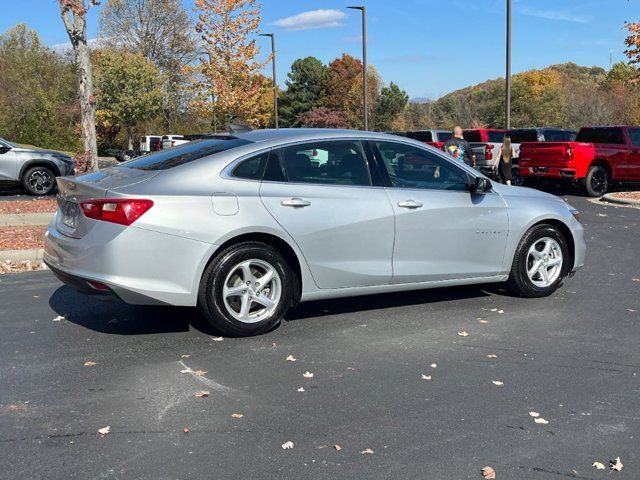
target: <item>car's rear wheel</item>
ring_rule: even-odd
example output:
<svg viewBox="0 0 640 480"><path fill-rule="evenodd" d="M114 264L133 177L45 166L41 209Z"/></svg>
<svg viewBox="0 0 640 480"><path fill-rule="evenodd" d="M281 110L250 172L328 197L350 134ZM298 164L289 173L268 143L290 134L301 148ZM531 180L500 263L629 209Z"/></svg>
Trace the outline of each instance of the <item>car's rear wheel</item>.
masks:
<svg viewBox="0 0 640 480"><path fill-rule="evenodd" d="M271 330L280 322L290 305L292 293L292 273L286 261L278 251L268 245L257 242L244 242L228 248L215 257L204 272L199 292L199 304L207 320L215 327L226 334L234 336L245 336L256 335Z"/></svg>
<svg viewBox="0 0 640 480"><path fill-rule="evenodd" d="M507 284L510 290L518 295L531 298L547 296L557 291L568 271L569 253L567 241L563 235L556 227L542 224L532 227L524 236L518 245Z"/></svg>
<svg viewBox="0 0 640 480"><path fill-rule="evenodd" d="M36 196L42 196L52 194L56 186L55 177L54 173L49 168L42 166L37 166L28 169L23 176L22 183L24 189L30 194Z"/></svg>
<svg viewBox="0 0 640 480"><path fill-rule="evenodd" d="M606 168L600 165L592 165L589 169L587 174L583 181L583 184L588 195L592 197L599 197L603 195L608 191L610 184L609 174Z"/></svg>

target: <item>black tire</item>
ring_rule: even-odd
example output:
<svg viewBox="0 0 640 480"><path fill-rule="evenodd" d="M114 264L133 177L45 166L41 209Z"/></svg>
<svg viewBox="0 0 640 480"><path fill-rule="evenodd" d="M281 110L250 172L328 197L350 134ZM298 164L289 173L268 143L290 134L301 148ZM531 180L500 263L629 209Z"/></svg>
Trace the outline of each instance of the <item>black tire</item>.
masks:
<svg viewBox="0 0 640 480"><path fill-rule="evenodd" d="M34 196L43 196L52 194L55 190L56 186L55 175L52 170L44 166L35 166L26 170L22 178L22 185L26 192Z"/></svg>
<svg viewBox="0 0 640 480"><path fill-rule="evenodd" d="M527 231L521 240L516 250L509 278L507 282L507 286L510 291L519 296L533 298L549 296L559 288L571 267L570 262L569 250L567 245L567 241L563 234L555 227L547 224L542 224L533 227ZM562 255L562 263L560 266L558 278L549 285L544 287L536 285L529 277L527 270L530 265L529 251L532 246L545 238L549 238L555 240L561 251Z"/></svg>
<svg viewBox="0 0 640 480"><path fill-rule="evenodd" d="M589 169L587 174L583 181L583 185L587 193L591 197L599 197L605 194L608 190L610 186L610 177L608 171L604 166L598 165L592 165Z"/></svg>
<svg viewBox="0 0 640 480"><path fill-rule="evenodd" d="M269 245L257 242L243 242L228 248L217 255L204 271L200 286L198 299L200 308L208 322L223 333L232 336L248 336L257 335L269 331L278 325L290 306L292 297L293 273L286 261L280 253ZM237 265L248 260L256 260L264 262L273 268L278 273L280 288L280 296L274 310L265 317L254 323L250 323L239 320L230 313L223 297L223 288L228 276L235 273ZM254 292L255 285L246 288L250 295ZM259 314L260 305L253 303L257 306ZM270 288L275 288L272 283Z"/></svg>

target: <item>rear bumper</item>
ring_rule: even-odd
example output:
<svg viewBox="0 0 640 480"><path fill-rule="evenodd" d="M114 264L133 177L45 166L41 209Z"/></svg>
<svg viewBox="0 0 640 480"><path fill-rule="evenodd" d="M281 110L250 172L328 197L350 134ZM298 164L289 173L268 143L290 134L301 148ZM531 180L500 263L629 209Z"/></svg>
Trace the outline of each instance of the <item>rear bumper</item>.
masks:
<svg viewBox="0 0 640 480"><path fill-rule="evenodd" d="M577 170L573 167L567 166L557 167L559 166L525 166L521 165L519 171L519 172L522 177L547 178L571 180L579 178Z"/></svg>
<svg viewBox="0 0 640 480"><path fill-rule="evenodd" d="M129 304L195 306L201 276L208 260L217 246L202 242L134 227L127 227L99 222L81 239L70 238L57 231L54 217L45 234L45 246L44 261L59 279L82 292L106 298L118 298ZM87 282L97 282L107 287L108 291L97 291Z"/></svg>

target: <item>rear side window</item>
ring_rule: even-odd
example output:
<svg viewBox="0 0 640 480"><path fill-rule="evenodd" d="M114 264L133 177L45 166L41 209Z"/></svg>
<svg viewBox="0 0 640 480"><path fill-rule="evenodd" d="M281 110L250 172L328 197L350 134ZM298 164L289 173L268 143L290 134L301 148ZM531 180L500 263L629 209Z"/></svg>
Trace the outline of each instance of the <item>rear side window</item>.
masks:
<svg viewBox="0 0 640 480"><path fill-rule="evenodd" d="M621 128L582 128L576 137L576 141L581 142L601 144L624 144L624 140Z"/></svg>
<svg viewBox="0 0 640 480"><path fill-rule="evenodd" d="M463 138L468 142L473 143L477 143L482 142L482 139L481 132L477 130L470 130L466 131L463 131Z"/></svg>
<svg viewBox="0 0 640 480"><path fill-rule="evenodd" d="M538 142L538 135L536 130L513 130L508 132L508 136L510 136L512 143L520 144L524 142Z"/></svg>
<svg viewBox="0 0 640 480"><path fill-rule="evenodd" d="M628 130L631 144L635 146L640 146L640 128L632 128Z"/></svg>
<svg viewBox="0 0 640 480"><path fill-rule="evenodd" d="M279 152L285 169L288 182L295 183L302 183L371 186L369 171L362 146L359 141L320 141L311 143L301 144L282 148Z"/></svg>
<svg viewBox="0 0 640 480"><path fill-rule="evenodd" d="M164 150L132 160L123 164L124 167L150 171L170 169L218 153L251 143L247 140L232 137L227 139L203 140L198 140L181 145L168 150Z"/></svg>
<svg viewBox="0 0 640 480"><path fill-rule="evenodd" d="M435 141L433 139L432 132L428 131L413 131L409 132L406 132L406 137L419 141L424 142L431 142Z"/></svg>
<svg viewBox="0 0 640 480"><path fill-rule="evenodd" d="M252 180L261 180L269 157L269 151L262 154L245 160L238 164L233 170L231 174L233 177Z"/></svg>
<svg viewBox="0 0 640 480"><path fill-rule="evenodd" d="M502 143L504 140L505 133L503 132L488 132L488 141L492 143Z"/></svg>

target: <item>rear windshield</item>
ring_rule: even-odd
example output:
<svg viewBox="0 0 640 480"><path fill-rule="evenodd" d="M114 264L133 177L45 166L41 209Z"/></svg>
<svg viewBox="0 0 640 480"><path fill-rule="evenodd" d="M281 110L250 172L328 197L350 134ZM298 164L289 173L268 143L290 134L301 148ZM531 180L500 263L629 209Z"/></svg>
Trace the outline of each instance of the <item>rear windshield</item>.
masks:
<svg viewBox="0 0 640 480"><path fill-rule="evenodd" d="M453 133L451 132L438 132L437 134L439 143L440 142L445 142L449 140L453 135Z"/></svg>
<svg viewBox="0 0 640 480"><path fill-rule="evenodd" d="M432 142L433 140L432 133L429 131L413 131L411 132L406 132L406 137L417 140L423 142Z"/></svg>
<svg viewBox="0 0 640 480"><path fill-rule="evenodd" d="M502 143L504 140L505 133L503 132L488 132L488 141L492 143Z"/></svg>
<svg viewBox="0 0 640 480"><path fill-rule="evenodd" d="M247 140L233 137L226 139L204 140L193 141L170 149L161 151L138 158L122 164L129 168L151 171L168 169L188 163L205 157L251 143Z"/></svg>
<svg viewBox="0 0 640 480"><path fill-rule="evenodd" d="M620 128L582 128L579 132L576 138L577 142L597 143L606 144L623 144L624 142L622 131Z"/></svg>
<svg viewBox="0 0 640 480"><path fill-rule="evenodd" d="M518 144L525 142L538 142L538 135L536 130L513 130L508 132L508 136L511 138L511 142Z"/></svg>
<svg viewBox="0 0 640 480"><path fill-rule="evenodd" d="M476 130L470 130L466 131L463 131L463 138L468 142L482 142L482 139L480 131Z"/></svg>

